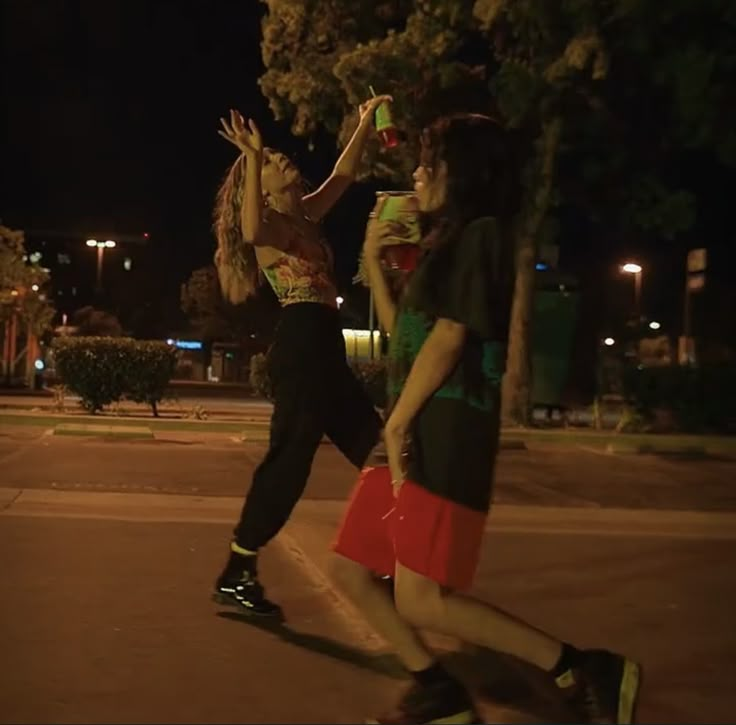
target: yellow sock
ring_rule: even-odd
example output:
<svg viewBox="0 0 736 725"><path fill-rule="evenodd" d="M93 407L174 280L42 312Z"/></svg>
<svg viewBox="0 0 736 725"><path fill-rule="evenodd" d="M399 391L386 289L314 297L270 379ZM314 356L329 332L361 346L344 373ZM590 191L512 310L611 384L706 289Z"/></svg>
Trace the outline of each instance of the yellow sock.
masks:
<svg viewBox="0 0 736 725"><path fill-rule="evenodd" d="M257 555L257 551L252 551L239 546L235 541L232 541L230 545L231 551L238 554L245 556L253 556Z"/></svg>

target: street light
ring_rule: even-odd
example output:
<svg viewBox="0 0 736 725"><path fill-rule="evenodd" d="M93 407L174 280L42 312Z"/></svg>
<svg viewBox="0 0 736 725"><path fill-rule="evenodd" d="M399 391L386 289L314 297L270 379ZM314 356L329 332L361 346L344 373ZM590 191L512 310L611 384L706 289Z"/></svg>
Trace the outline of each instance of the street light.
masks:
<svg viewBox="0 0 736 725"><path fill-rule="evenodd" d="M339 309L344 302L344 298L342 296L338 296L337 298L336 296L336 302Z"/></svg>
<svg viewBox="0 0 736 725"><path fill-rule="evenodd" d="M637 318L637 324L641 319L641 296L642 274L642 266L633 262L627 262L621 266L621 271L625 273L634 275L635 283L635 303Z"/></svg>
<svg viewBox="0 0 736 725"><path fill-rule="evenodd" d="M608 347L612 346L615 344L615 340L611 337L606 337L603 341L604 345Z"/></svg>
<svg viewBox="0 0 736 725"><path fill-rule="evenodd" d="M97 265L96 286L96 290L99 294L102 290L102 273L104 252L106 248L112 248L116 247L116 242L112 240L99 241L95 239L86 239L86 245L91 248L96 247L97 249Z"/></svg>
<svg viewBox="0 0 736 725"><path fill-rule="evenodd" d="M661 324L659 322L655 321L651 321L649 324L649 328L653 330L658 330L661 328Z"/></svg>

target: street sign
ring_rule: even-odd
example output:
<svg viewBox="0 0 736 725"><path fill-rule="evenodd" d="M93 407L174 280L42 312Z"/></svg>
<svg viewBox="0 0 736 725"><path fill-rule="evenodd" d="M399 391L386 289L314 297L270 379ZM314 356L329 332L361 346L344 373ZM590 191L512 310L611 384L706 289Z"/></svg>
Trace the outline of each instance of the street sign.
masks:
<svg viewBox="0 0 736 725"><path fill-rule="evenodd" d="M687 260L687 270L692 273L705 271L707 264L707 250L704 248L689 250Z"/></svg>
<svg viewBox="0 0 736 725"><path fill-rule="evenodd" d="M702 273L690 274L689 273L687 282L688 290L692 291L696 291L704 289L705 284L705 274L701 272Z"/></svg>

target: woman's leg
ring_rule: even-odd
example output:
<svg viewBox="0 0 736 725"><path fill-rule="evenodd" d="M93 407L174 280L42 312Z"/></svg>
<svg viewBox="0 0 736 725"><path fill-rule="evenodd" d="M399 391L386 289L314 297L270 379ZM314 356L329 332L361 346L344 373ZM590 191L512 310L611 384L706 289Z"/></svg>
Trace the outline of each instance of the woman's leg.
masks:
<svg viewBox="0 0 736 725"><path fill-rule="evenodd" d="M269 451L254 473L251 487L245 500L240 519L235 529L229 559L215 586L214 598L218 603L235 607L247 614L271 617L281 617L280 607L267 599L258 577L257 564L257 552L276 536L288 519L305 488L315 454L323 433L321 417L309 388L309 381L298 375L274 381L275 402L272 418Z"/></svg>
<svg viewBox="0 0 736 725"><path fill-rule="evenodd" d="M421 671L431 666L435 660L434 656L418 634L398 613L389 588L364 566L339 555L333 555L330 565L330 575L340 589L360 612L369 625L393 647L402 663L409 671Z"/></svg>
<svg viewBox="0 0 736 725"><path fill-rule="evenodd" d="M401 565L397 565L395 596L398 611L405 620L415 627L454 636L462 640L513 655L551 674L574 714L576 722L631 723L639 690L640 668L637 663L621 655L604 650L579 650L506 613L491 605L463 595L443 591L439 584Z"/></svg>
<svg viewBox="0 0 736 725"><path fill-rule="evenodd" d="M415 627L450 635L462 640L513 655L546 671L552 671L559 661L562 651L562 643L553 637L487 603L460 594L444 592L439 584L397 563L395 590L396 605L400 615Z"/></svg>

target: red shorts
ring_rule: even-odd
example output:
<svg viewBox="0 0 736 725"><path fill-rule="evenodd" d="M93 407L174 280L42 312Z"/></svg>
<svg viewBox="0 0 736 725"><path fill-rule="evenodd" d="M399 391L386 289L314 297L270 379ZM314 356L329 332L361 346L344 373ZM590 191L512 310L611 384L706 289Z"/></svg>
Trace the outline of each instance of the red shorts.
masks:
<svg viewBox="0 0 736 725"><path fill-rule="evenodd" d="M388 466L363 469L351 496L333 547L335 552L361 564L381 576L393 576L397 562L409 569L451 589L466 589L471 586L478 562L487 515L448 500L428 491L415 483L407 481L401 487L398 498L394 498Z"/></svg>

